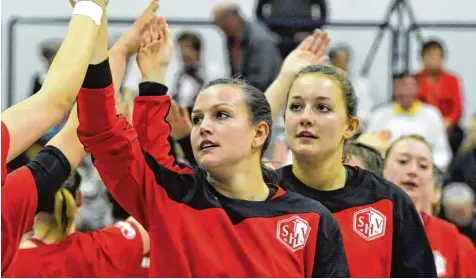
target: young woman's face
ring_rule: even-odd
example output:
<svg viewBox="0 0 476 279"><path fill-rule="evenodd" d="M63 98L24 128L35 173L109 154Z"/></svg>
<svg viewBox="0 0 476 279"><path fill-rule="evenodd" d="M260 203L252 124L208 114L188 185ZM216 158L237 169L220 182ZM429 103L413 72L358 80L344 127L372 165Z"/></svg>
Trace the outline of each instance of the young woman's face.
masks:
<svg viewBox="0 0 476 279"><path fill-rule="evenodd" d="M403 189L410 197L415 202L428 196L434 188L432 157L432 152L425 143L415 139L408 138L397 142L393 147L386 160L384 171L384 177L388 180L394 183Z"/></svg>
<svg viewBox="0 0 476 279"><path fill-rule="evenodd" d="M197 97L192 115L192 119L193 127L191 133L191 142L196 160L202 166L208 170L236 163L246 157L251 153L253 137L255 129L249 119L249 114L246 100L244 95L238 86L230 85L216 85L203 90Z"/></svg>
<svg viewBox="0 0 476 279"><path fill-rule="evenodd" d="M348 123L349 122L346 110L346 105L342 91L338 84L334 79L318 73L310 73L298 77L294 82L289 94L285 117L286 133L286 139L288 144L294 155L303 156L313 156L331 153L342 145L345 138L349 138L355 133Z"/></svg>

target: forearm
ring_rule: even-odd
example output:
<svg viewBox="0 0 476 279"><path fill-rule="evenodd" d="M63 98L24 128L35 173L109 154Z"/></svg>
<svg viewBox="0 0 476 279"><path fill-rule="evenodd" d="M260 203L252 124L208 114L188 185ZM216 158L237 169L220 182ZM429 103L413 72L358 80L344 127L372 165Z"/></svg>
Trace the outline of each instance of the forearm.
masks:
<svg viewBox="0 0 476 279"><path fill-rule="evenodd" d="M94 48L100 27L89 17L81 15L73 15L65 37L61 46L54 59L39 93L48 99L48 104L56 103L65 114L66 110L65 107L69 109L74 102L83 80Z"/></svg>
<svg viewBox="0 0 476 279"><path fill-rule="evenodd" d="M287 94L290 88L293 81L294 77L287 76L283 74L280 74L265 92L266 97L271 107L272 113L273 121L276 121L282 108L286 102Z"/></svg>
<svg viewBox="0 0 476 279"><path fill-rule="evenodd" d="M114 45L109 51L109 61L111 69L114 88L115 92L119 91L124 78L127 66L127 53Z"/></svg>
<svg viewBox="0 0 476 279"><path fill-rule="evenodd" d="M77 129L79 124L77 112L77 106L75 105L72 110L70 114L69 118L67 122L61 131L50 140L47 144L49 146L53 146L61 150L64 155L67 159L72 169L76 168L82 160L86 154L83 146L79 140L77 133Z"/></svg>

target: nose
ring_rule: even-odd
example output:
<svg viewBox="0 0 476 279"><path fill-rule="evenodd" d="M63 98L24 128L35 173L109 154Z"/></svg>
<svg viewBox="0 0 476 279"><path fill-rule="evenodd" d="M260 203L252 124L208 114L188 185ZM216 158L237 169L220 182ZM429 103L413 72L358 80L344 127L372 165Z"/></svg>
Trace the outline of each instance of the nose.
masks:
<svg viewBox="0 0 476 279"><path fill-rule="evenodd" d="M418 175L418 171L419 171L418 169L417 162L414 161L410 163L408 167L409 169L408 168L408 172L407 174L411 177L417 177Z"/></svg>
<svg viewBox="0 0 476 279"><path fill-rule="evenodd" d="M212 134L211 125L211 121L209 121L207 117L204 117L204 118L201 123L200 126L199 130L200 134L202 137L208 134L208 135Z"/></svg>
<svg viewBox="0 0 476 279"><path fill-rule="evenodd" d="M300 124L304 127L308 127L313 126L314 122L312 115L311 108L307 107L303 112L301 116Z"/></svg>

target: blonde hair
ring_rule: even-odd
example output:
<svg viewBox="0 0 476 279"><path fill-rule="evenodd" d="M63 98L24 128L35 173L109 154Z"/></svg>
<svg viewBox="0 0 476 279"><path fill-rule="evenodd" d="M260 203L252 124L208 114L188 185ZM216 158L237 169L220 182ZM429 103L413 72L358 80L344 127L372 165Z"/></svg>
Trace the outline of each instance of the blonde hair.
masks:
<svg viewBox="0 0 476 279"><path fill-rule="evenodd" d="M57 241L63 240L69 233L75 222L75 217L77 209L76 197L78 192L81 181L81 176L74 170L60 189L56 192L54 202L54 211L53 216L43 223L35 226L35 236L40 239L44 239L47 235L51 234L55 236ZM51 226L53 222L55 226Z"/></svg>

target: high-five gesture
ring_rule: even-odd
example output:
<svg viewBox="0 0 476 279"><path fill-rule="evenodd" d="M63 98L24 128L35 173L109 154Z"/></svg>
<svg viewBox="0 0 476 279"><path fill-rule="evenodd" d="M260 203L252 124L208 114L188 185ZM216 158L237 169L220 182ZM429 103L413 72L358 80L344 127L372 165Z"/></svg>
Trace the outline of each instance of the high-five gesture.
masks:
<svg viewBox="0 0 476 279"><path fill-rule="evenodd" d="M327 32L316 29L312 35L307 36L305 40L294 50L287 56L283 63L281 71L282 74L293 77L302 69L307 66L314 64L320 64L324 63L328 59L327 52L328 47L330 39Z"/></svg>
<svg viewBox="0 0 476 279"><path fill-rule="evenodd" d="M130 56L136 53L139 49L144 32L149 28L149 24L154 20L156 16L155 14L159 6L158 0L152 0L148 6L136 20L119 39L114 45L113 47L115 51L121 51L125 56Z"/></svg>
<svg viewBox="0 0 476 279"><path fill-rule="evenodd" d="M154 19L150 27L150 29L144 32L139 53L137 57L137 63L142 75L143 82L148 80L165 84L165 77L173 52L173 43L168 26L164 17L159 17Z"/></svg>

